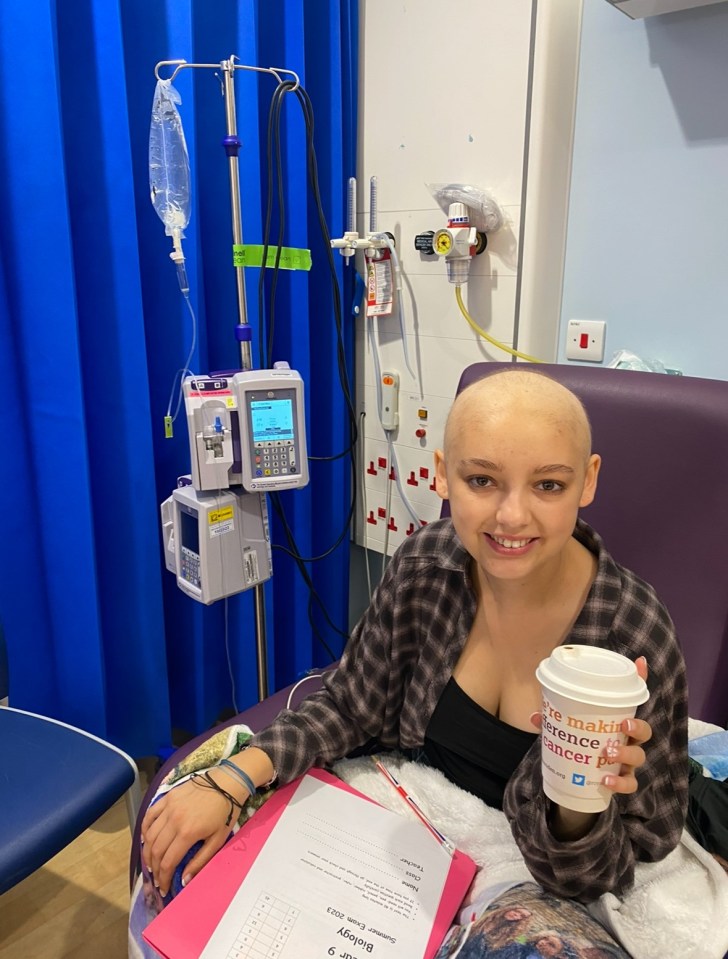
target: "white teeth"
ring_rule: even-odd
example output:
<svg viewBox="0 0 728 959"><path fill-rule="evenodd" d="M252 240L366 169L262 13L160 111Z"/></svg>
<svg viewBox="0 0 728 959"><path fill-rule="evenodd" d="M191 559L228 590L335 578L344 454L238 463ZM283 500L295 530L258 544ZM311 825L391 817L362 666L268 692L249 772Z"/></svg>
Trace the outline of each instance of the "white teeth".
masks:
<svg viewBox="0 0 728 959"><path fill-rule="evenodd" d="M493 536L494 541L500 545L507 548L519 548L527 545L530 541L529 539L517 540L511 540L495 536Z"/></svg>

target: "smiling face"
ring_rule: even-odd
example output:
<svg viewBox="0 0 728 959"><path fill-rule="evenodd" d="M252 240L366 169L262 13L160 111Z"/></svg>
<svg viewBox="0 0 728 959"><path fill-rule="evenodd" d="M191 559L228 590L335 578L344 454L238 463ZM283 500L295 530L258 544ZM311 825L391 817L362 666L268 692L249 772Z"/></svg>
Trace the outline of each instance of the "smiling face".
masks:
<svg viewBox="0 0 728 959"><path fill-rule="evenodd" d="M551 957L558 957L562 952L564 945L560 937L555 934L547 934L536 940L536 947L540 956L551 959Z"/></svg>
<svg viewBox="0 0 728 959"><path fill-rule="evenodd" d="M588 505L594 497L600 458L590 452L590 430L584 410L576 397L558 383L539 374L516 371L491 375L461 393L454 404L446 427L445 450L435 452L437 494L449 500L452 519L461 541L487 578L518 581L557 573L571 540L579 507Z"/></svg>

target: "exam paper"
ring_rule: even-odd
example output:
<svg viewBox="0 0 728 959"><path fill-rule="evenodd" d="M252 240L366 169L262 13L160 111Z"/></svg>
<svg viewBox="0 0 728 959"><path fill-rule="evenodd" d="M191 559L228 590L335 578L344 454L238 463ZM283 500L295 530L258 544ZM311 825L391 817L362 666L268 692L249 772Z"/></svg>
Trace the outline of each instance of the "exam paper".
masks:
<svg viewBox="0 0 728 959"><path fill-rule="evenodd" d="M321 959L328 956L346 959L422 957L427 945L451 863L450 855L419 823L412 822L361 797L311 777L303 778L201 954L201 959Z"/></svg>

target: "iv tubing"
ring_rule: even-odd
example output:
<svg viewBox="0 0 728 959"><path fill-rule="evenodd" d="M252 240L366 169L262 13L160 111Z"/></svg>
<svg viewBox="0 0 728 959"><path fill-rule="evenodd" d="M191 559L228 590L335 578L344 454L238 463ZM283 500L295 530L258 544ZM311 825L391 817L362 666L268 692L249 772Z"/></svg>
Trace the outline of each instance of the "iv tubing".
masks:
<svg viewBox="0 0 728 959"><path fill-rule="evenodd" d="M458 305L464 317L472 328L476 332L494 346L513 356L527 361L533 363L544 363L544 361L513 349L490 335L477 325L466 309L462 297L461 288L458 284L455 288L456 297Z"/></svg>
<svg viewBox="0 0 728 959"><path fill-rule="evenodd" d="M176 419L182 402L183 392L182 379L187 374L193 375L189 367L196 347L197 333L197 323L196 316L189 297L189 293L184 293L184 298L192 319L192 340L189 352L184 367L176 372L169 399L166 417L170 416L177 375L180 379L178 399L174 414L172 418L173 423Z"/></svg>

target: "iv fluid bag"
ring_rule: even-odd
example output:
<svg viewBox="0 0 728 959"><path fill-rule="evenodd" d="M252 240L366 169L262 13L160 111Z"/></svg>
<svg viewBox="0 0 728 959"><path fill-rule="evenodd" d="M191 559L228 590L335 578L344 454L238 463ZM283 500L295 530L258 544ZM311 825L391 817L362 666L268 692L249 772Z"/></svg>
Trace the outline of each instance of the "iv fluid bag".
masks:
<svg viewBox="0 0 728 959"><path fill-rule="evenodd" d="M181 97L173 87L170 80L159 80L156 85L151 116L149 143L149 178L152 204L165 226L165 235L182 237L190 218L190 178L189 159L181 119L176 104L181 103Z"/></svg>

